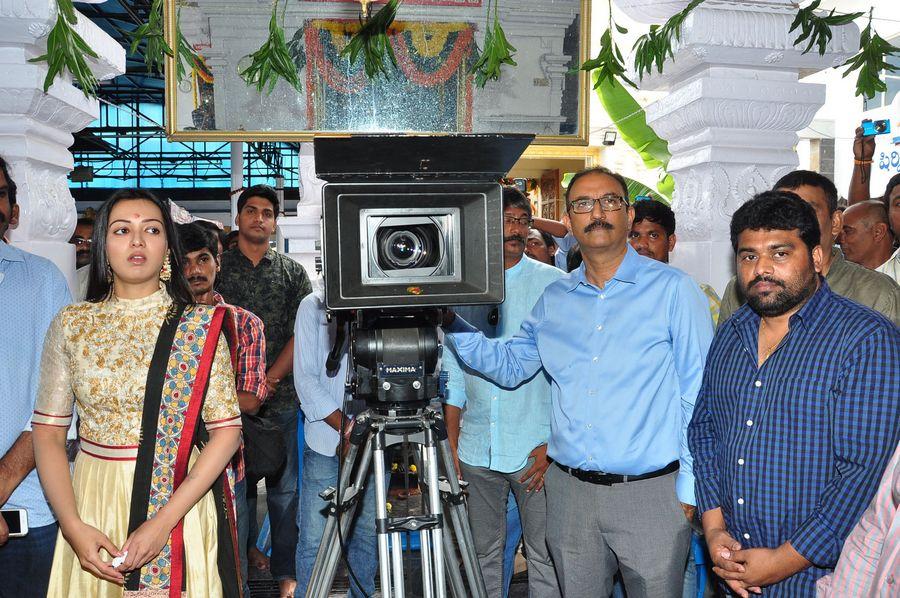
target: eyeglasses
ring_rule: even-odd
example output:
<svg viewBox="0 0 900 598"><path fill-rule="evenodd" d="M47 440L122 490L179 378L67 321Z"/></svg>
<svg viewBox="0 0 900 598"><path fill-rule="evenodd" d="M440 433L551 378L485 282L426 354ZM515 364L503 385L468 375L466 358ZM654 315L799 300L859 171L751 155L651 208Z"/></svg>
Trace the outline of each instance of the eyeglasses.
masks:
<svg viewBox="0 0 900 598"><path fill-rule="evenodd" d="M92 242L92 239L79 236L72 237L71 244L78 246L91 246Z"/></svg>
<svg viewBox="0 0 900 598"><path fill-rule="evenodd" d="M527 227L531 227L533 223L533 219L527 216L524 216L519 218L511 217L513 216L504 215L504 223L511 225L516 224Z"/></svg>
<svg viewBox="0 0 900 598"><path fill-rule="evenodd" d="M588 213L593 211L595 204L599 202L602 211L607 212L618 211L627 203L624 197L614 194L609 194L596 198L583 198L572 201L569 205L569 209L576 213Z"/></svg>

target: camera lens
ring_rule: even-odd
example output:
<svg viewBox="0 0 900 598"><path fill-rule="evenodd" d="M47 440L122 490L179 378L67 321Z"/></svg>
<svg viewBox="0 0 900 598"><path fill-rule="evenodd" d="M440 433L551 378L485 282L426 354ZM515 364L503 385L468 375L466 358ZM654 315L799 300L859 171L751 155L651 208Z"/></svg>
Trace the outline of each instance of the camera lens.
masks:
<svg viewBox="0 0 900 598"><path fill-rule="evenodd" d="M440 231L434 224L415 224L381 226L378 230L376 236L376 258L382 270L386 271L409 270L434 267L440 260Z"/></svg>
<svg viewBox="0 0 900 598"><path fill-rule="evenodd" d="M396 231L387 236L384 243L386 256L392 264L400 268L404 268L415 267L416 263L420 260L426 250L423 246L423 239L416 235L410 231Z"/></svg>
<svg viewBox="0 0 900 598"><path fill-rule="evenodd" d="M874 122L874 130L878 133L884 133L887 128L887 121L883 120L879 120Z"/></svg>

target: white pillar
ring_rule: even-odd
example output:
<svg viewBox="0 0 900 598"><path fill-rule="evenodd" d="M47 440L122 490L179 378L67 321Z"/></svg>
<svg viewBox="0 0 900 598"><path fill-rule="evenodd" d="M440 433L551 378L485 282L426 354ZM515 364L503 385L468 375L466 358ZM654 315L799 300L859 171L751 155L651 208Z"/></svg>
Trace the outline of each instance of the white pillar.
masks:
<svg viewBox="0 0 900 598"><path fill-rule="evenodd" d="M71 288L75 290L74 277L75 267L74 248L67 243L74 229L77 211L68 184L67 175L73 166L73 158L68 149L73 143L73 133L82 129L99 116L98 100L87 98L65 78L57 78L47 93L43 93L43 82L47 72L47 63L29 63L29 59L39 56L46 51L46 37L56 20L56 2L52 0L0 0L0 133L0 153L9 163L12 177L18 187L17 203L20 207L20 223L10 234L11 243L22 249L51 259L67 277ZM86 18L80 17L76 29L86 42L100 56L89 60L90 69L99 80L108 79L125 72L125 51L114 40Z"/></svg>
<svg viewBox="0 0 900 598"><path fill-rule="evenodd" d="M668 95L647 107L648 122L660 137L667 140L672 157L668 167L676 182L673 204L677 219L678 242L672 263L721 292L734 270L734 259L729 237L729 221L735 210L754 194L770 188L782 176L797 167L797 132L809 125L826 98L824 85L799 82L799 78L842 63L858 49L859 33L855 24L836 28L823 57L815 49L806 55L793 45L798 32L788 33L797 9L787 0L719 0L700 5L684 23L680 42L675 42L675 57L665 62L662 76L655 73L642 81L641 88L668 91ZM657 22L687 5L687 0L662 3L649 0L615 0L620 8L637 21ZM659 13L662 4L671 10Z"/></svg>
<svg viewBox="0 0 900 598"><path fill-rule="evenodd" d="M229 224L235 229L237 229L236 219L237 215L237 201L243 187L243 169L244 165L243 154L243 142L231 142L230 147L231 188L231 195L230 200L231 204L231 221Z"/></svg>
<svg viewBox="0 0 900 598"><path fill-rule="evenodd" d="M315 177L315 163L312 143L302 143L299 155L300 200L297 206L297 216L279 218L279 226L282 236L287 242L289 256L303 265L312 280L318 278L316 271L316 261L321 255L321 223L322 207L321 189L325 182Z"/></svg>

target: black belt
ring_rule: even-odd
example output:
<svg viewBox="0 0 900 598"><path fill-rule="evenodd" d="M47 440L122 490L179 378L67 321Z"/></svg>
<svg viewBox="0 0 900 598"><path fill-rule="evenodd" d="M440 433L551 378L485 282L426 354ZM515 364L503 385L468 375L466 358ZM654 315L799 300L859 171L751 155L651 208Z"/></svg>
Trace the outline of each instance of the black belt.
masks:
<svg viewBox="0 0 900 598"><path fill-rule="evenodd" d="M591 471L573 468L561 464L556 461L556 465L565 472L582 481L594 484L609 486L615 484L631 482L650 479L673 473L679 469L679 461L675 460L663 468L652 472L636 475L628 475L614 474L598 471Z"/></svg>

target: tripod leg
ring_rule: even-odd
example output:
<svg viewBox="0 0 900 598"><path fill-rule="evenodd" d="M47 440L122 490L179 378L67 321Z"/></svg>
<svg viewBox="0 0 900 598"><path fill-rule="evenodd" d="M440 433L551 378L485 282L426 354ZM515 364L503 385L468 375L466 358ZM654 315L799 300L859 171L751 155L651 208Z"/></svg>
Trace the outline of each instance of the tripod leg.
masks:
<svg viewBox="0 0 900 598"><path fill-rule="evenodd" d="M432 557L431 544L432 538L430 532L434 530L420 530L419 534L420 538L421 567L423 598L434 598L432 586Z"/></svg>
<svg viewBox="0 0 900 598"><path fill-rule="evenodd" d="M459 563L456 558L453 535L450 527L446 527L443 536L443 550L445 566L452 595L456 598L466 598L465 586L460 572Z"/></svg>
<svg viewBox="0 0 900 598"><path fill-rule="evenodd" d="M426 466L425 472L428 482L429 511L433 514L440 516L442 512L438 475L439 464L435 444L435 433L431 426L425 429L424 461ZM442 539L443 533L443 524L429 531L429 536L432 541L431 550L433 554L434 586L438 598L444 598L446 592L443 557L443 546Z"/></svg>
<svg viewBox="0 0 900 598"><path fill-rule="evenodd" d="M343 550L340 544L341 539L344 543L344 549L348 548L350 529L354 522L362 500L364 499L365 487L372 461L372 447L371 442L367 442L364 446L355 477L353 486L351 488L355 490L355 502L338 517L340 534L337 542L333 543L328 554L327 569L329 582L329 590L336 574ZM352 586L355 583L351 576L350 582Z"/></svg>
<svg viewBox="0 0 900 598"><path fill-rule="evenodd" d="M386 504L387 500L385 485L384 434L379 430L373 439L374 447L373 456L375 473L376 495L376 523L381 592L382 598L392 598L392 585L387 532L381 527L388 519ZM395 538L393 543L397 544L400 538ZM402 587L402 576L400 583Z"/></svg>
<svg viewBox="0 0 900 598"><path fill-rule="evenodd" d="M338 529L345 539L356 513L365 488L365 481L371 461L372 448L369 439L370 432L368 422L362 421L359 428L354 430L349 451L342 467L337 490L333 496L326 525L316 558L307 592L307 598L327 598L334 581L340 556L340 543ZM354 471L354 465L357 465L353 485L349 484ZM348 493L351 489L355 494L348 497ZM349 509L344 506L353 500ZM360 445L363 449L360 455Z"/></svg>
<svg viewBox="0 0 900 598"><path fill-rule="evenodd" d="M467 575L471 595L475 598L487 598L482 574L474 548L474 542L462 498L462 492L457 478L443 421L437 419L434 426L436 434L439 439L438 445L441 459L450 487L450 513L463 562Z"/></svg>

